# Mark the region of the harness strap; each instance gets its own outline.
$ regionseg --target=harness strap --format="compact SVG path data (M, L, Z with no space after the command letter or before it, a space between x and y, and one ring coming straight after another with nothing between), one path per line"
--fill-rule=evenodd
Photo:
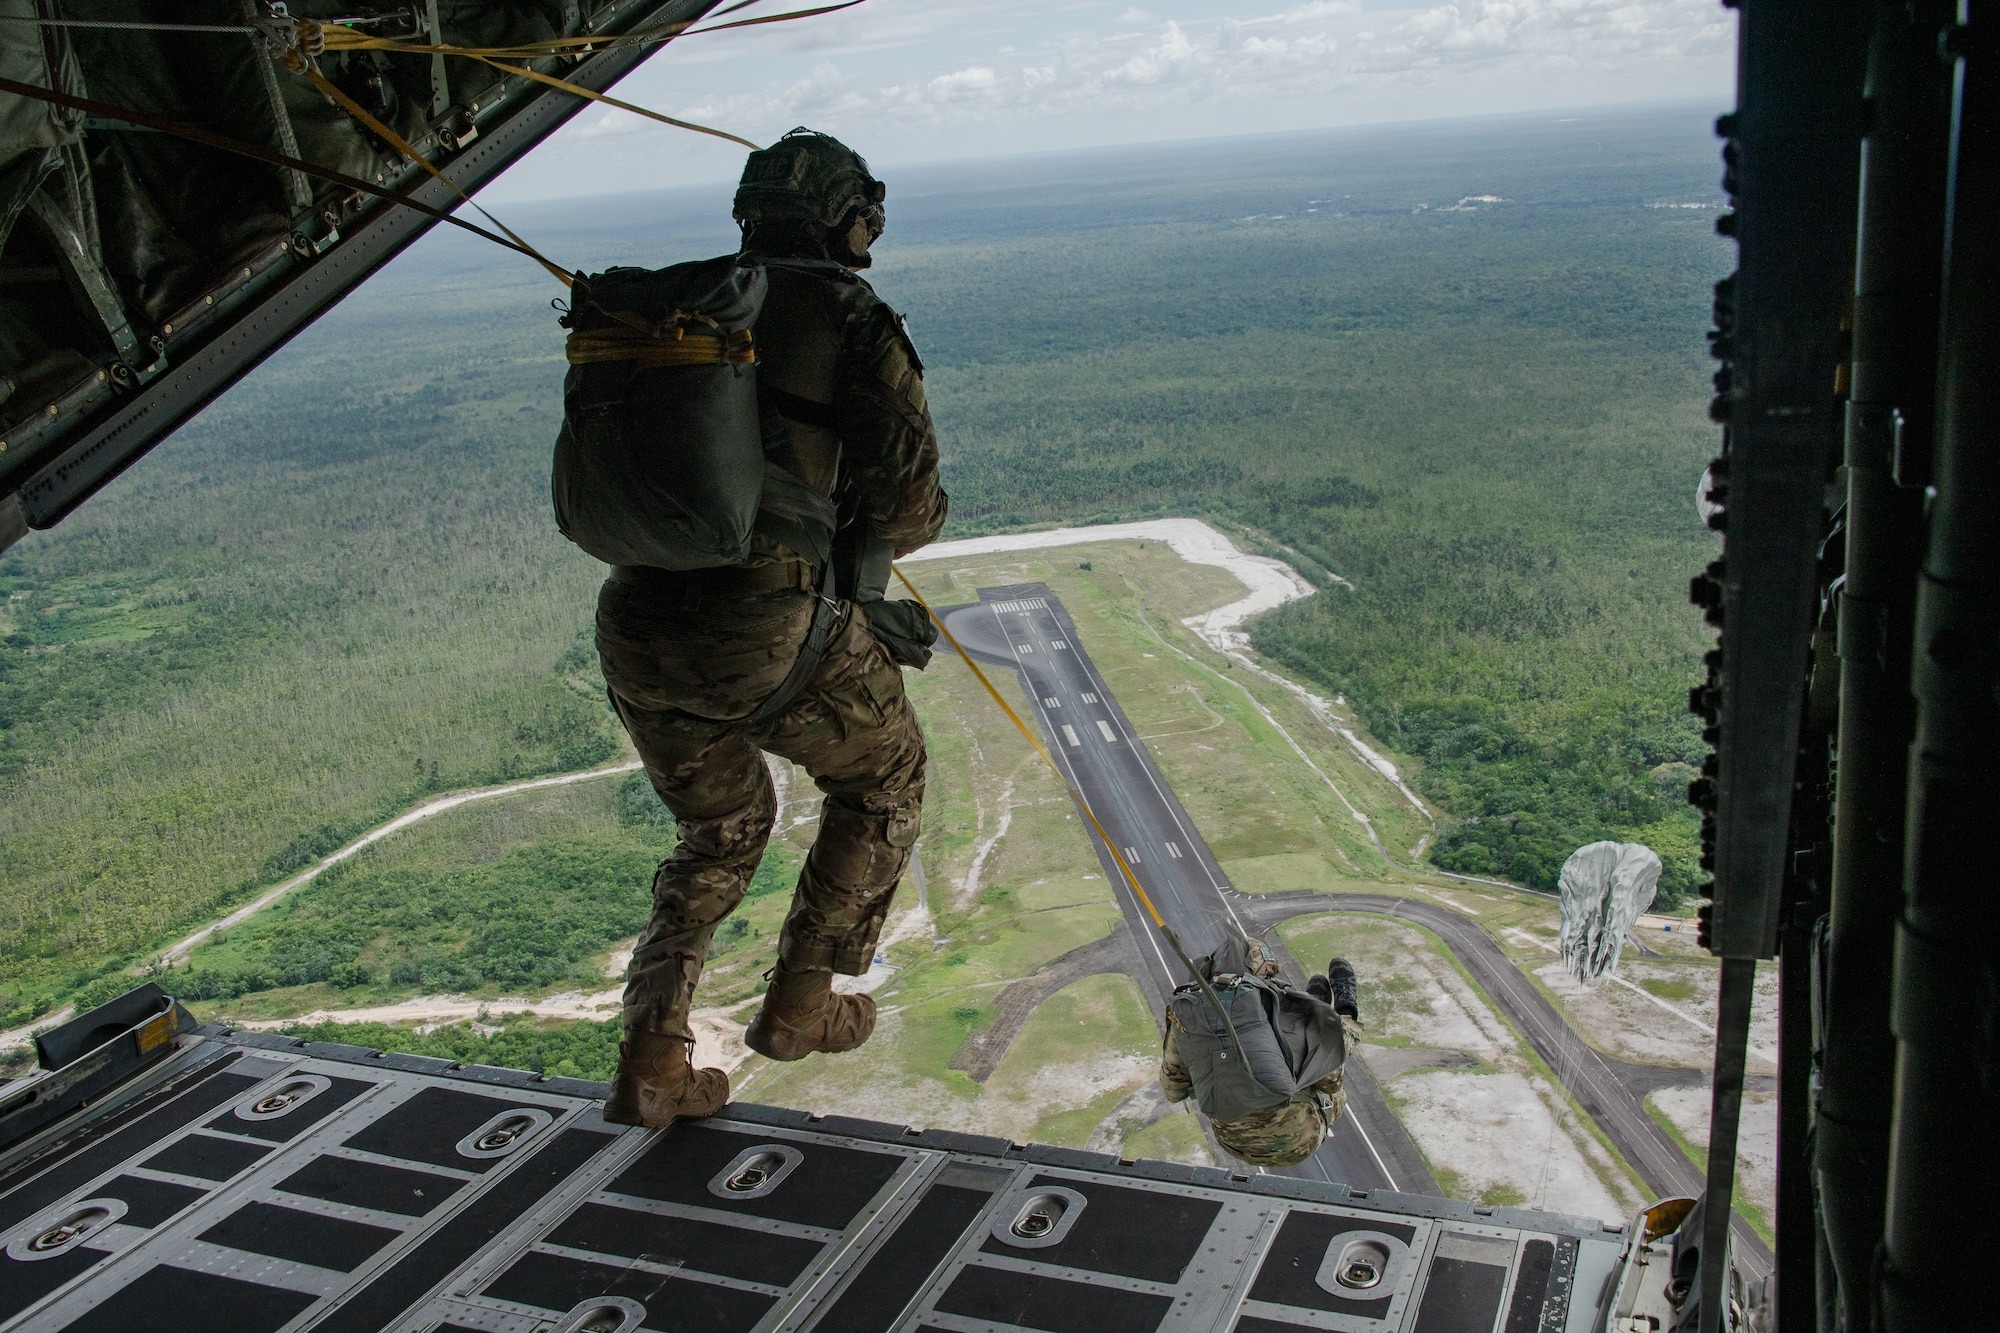
M775 691L742 720L758 727L779 717L795 702L817 671L831 637L833 623L840 610L840 603L832 597L832 571L830 561L821 564L821 575L814 612L808 634L791 669Z

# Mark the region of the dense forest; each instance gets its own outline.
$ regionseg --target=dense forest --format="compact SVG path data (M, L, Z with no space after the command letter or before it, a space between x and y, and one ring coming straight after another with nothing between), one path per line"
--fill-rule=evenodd
M1711 147L1698 113L1668 110L1553 123L1544 118L1351 131L958 165L896 176L876 286L911 318L943 439L954 533L1177 512L1208 516L1280 548L1323 590L1257 626L1259 648L1351 701L1448 818L1431 854L1441 866L1547 886L1570 848L1603 835L1646 840L1668 858L1670 891L1693 885L1693 825L1679 792L1701 747L1681 708L1703 637L1681 593L1712 547L1693 510L1693 486L1714 439L1703 417L1706 289L1722 268ZM596 565L556 538L546 512L546 468L562 364L546 278L516 258L446 235L418 246L65 524L0 557L0 1017L40 1011L428 793L592 764L617 752L587 644ZM509 219L567 264L668 263L728 246L726 189L517 209ZM494 977L558 977L614 927L583 908L548 925L554 945L479 955ZM365 966L302 926L298 947L271 956L286 977ZM495 873L495 883L599 875L554 849ZM350 887L394 899L465 891L441 882ZM420 929L406 956L381 964L424 972Z

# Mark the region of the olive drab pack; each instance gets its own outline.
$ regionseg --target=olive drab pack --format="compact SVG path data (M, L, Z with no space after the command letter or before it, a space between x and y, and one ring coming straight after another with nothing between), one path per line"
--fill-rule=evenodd
M1331 1006L1279 979L1268 979L1252 974L1246 945L1235 939L1194 963L1209 972L1209 994L1194 983L1177 988L1168 1004L1178 1052L1187 1069L1197 1104L1212 1120L1228 1121L1310 1096L1308 1089L1344 1064L1347 1049L1340 1017Z
M764 303L768 280L762 263L733 255L657 269L621 268L575 278L569 310L560 322L569 329L563 422L553 454L552 497L559 528L572 542L607 564L683 571L740 564L748 555L753 531L772 536L824 566L835 518L833 502L767 449L759 408L752 328Z

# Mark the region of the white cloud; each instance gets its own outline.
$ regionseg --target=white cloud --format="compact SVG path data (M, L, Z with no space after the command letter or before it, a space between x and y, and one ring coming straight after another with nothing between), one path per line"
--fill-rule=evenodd
M996 88L998 83L994 70L985 66L975 66L930 79L927 86L932 96L940 100L960 100L977 96Z
M1144 10L1118 0L1018 0L1001 8L976 0L876 0L841 14L675 43L628 81L620 96L764 142L803 122L852 139L881 162L930 158L969 154L1479 113L1727 93L1735 18L1712 0L1460 0L1389 7L1391 0L1152 0ZM517 174L523 193L585 193L590 172L615 189L636 161L655 174L684 168L710 178L734 172L741 153L620 113L580 117L558 164L542 153Z

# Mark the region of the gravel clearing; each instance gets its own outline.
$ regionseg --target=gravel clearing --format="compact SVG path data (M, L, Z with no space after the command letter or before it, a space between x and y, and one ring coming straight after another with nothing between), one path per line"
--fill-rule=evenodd
M1404 1104L1402 1120L1434 1168L1457 1176L1457 1196L1474 1201L1506 1202L1607 1220L1619 1220L1631 1211L1611 1195L1598 1174L1606 1154L1594 1141L1573 1133L1575 1112L1566 1113L1561 1130L1547 1101L1548 1089L1523 1074L1428 1071L1397 1078L1393 1091Z
M1758 1209L1768 1222L1776 1218L1777 1101L1774 1093L1745 1092L1739 1123L1737 1187L1745 1199ZM1661 1089L1647 1098L1690 1142L1704 1146L1708 1140L1711 1090L1706 1084L1692 1087Z

